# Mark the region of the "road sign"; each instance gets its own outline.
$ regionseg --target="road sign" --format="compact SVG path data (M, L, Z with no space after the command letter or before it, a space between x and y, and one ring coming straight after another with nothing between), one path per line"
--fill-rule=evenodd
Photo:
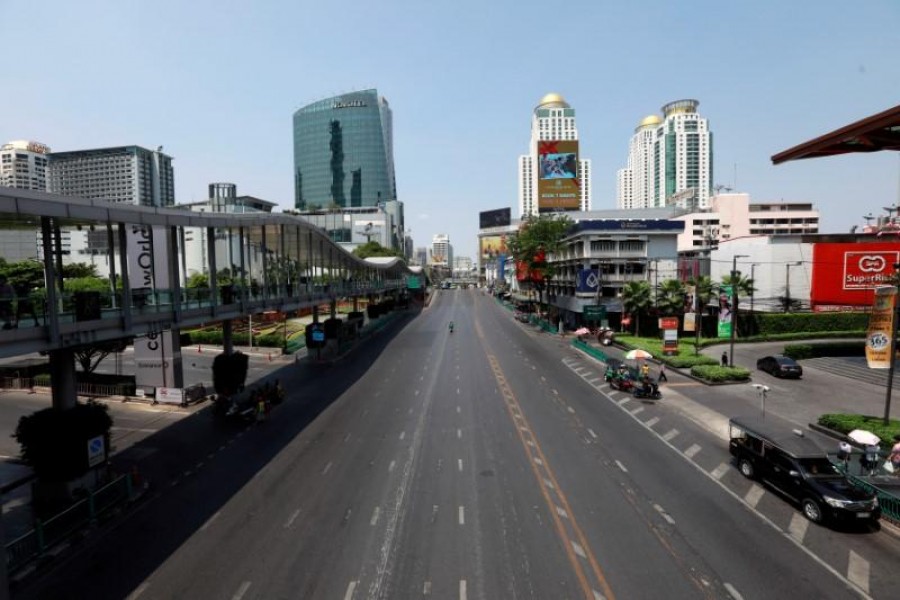
M106 459L105 439L103 435L100 435L88 440L87 444L88 448L88 466L93 467L104 463Z
M593 322L606 320L607 316L607 311L606 306L599 305L601 306L583 306L583 315L586 321Z

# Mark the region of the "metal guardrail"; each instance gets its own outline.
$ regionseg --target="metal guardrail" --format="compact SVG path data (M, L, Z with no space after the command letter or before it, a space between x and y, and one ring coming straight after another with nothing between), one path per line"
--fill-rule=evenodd
M607 355L603 352L590 344L580 339L576 338L572 340L572 345L576 348L588 354L594 358L604 362L607 362Z
M98 518L113 508L133 499L130 475L122 475L61 512L46 520L35 519L35 528L5 545L7 569L13 572L45 553L47 549L64 540L78 531L95 522Z
M869 492L875 493L878 498L883 517L900 524L900 497L896 494L900 489L900 474L890 474L882 469L885 458L879 452L879 458L868 473L858 459L865 453L853 451L846 462L838 458L835 452L826 452L827 456L847 477L852 484ZM878 485L879 481L873 481L874 477L882 479L887 483L896 483L898 490L894 492L889 491Z

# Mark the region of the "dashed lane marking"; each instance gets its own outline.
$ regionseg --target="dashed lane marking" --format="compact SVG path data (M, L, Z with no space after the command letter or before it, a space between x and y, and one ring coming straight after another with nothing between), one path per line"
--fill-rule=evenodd
M285 529L289 529L293 524L300 514L300 509L296 509L290 516L283 526Z
M463 470L463 461L462 459L458 459L458 468L459 472L462 472Z
M358 581L350 581L343 600L352 600L355 590L358 584Z
M380 507L376 506L373 511L373 514L370 520L370 525L374 527L377 523L380 515Z
M724 462L719 465L710 473L713 478L717 480L721 479L721 478L730 468L729 464Z
M616 460L615 463L620 470L626 473L628 472L628 469L618 460Z
M401 440L401 441L405 439L406 433L405 431L402 431L399 436L399 440Z
M460 580L459 585L459 600L467 600L467 584L466 580Z
M596 433L590 428L586 429L591 437L596 439L598 437Z
M639 406L634 409L628 412L633 415L636 415L644 411L644 407L640 406Z
M848 563L847 578L862 589L867 593L869 592L870 574L870 563L854 551L850 550Z
M795 512L792 516L788 529L789 535L802 544L809 525L809 521L799 513Z
M723 585L726 590L731 597L735 600L743 600L743 596L736 590L732 584L726 582Z
M240 586L234 595L232 596L232 600L241 600L251 586L251 581L244 581Z
M586 555L583 548L576 542L570 540L571 544L572 544L573 550L581 559L586 559Z
M457 438L460 439L461 439L462 435L462 433L461 429L457 429Z
M218 511L215 513L201 526L200 531L205 531L219 516L221 511Z
M679 434L679 431L676 429L672 429L662 436L662 439L667 442L671 441L671 440Z
M430 595L431 593L431 582L429 581L425 581L423 585L423 595Z
M329 462L324 468L322 472L322 475L326 475L330 469L332 465L332 462Z
M568 519L568 513L561 507L557 506L555 507L556 511L561 518Z
M750 507L755 508L765 492L760 486L754 484L746 494L744 497L744 500Z
M658 504L653 504L653 508L671 525L675 524L674 518L669 515L663 508L663 507Z
M684 451L685 457L692 458L701 450L701 446L697 444L693 444Z
M465 523L465 510L464 506L459 506L458 509L458 521L459 525L464 525Z
M396 466L396 461L391 461L389 465L388 470L390 472L392 472Z

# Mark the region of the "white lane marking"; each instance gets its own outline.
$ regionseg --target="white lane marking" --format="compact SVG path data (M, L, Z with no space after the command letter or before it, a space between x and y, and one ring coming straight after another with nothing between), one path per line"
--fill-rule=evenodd
M559 395L557 390L556 389L552 389L552 393L555 395Z
M621 470L626 473L629 471L627 469L620 461L616 460L615 463L618 467Z
M462 433L461 429L457 429L457 438L460 439L461 439L462 435Z
M457 388L457 394L460 395L461 393L460 388Z
M464 525L465 523L465 511L464 506L459 506L458 511L458 521L459 525Z
M429 581L425 581L423 587L423 595L430 595L431 591L431 582Z
M809 521L799 513L795 512L792 516L788 529L789 534L796 540L801 543L803 542L809 523Z
M744 500L750 507L755 508L765 492L760 486L754 484L746 494L744 497Z
M847 577L850 581L854 583L867 593L869 592L870 574L870 563L854 551L850 550L848 566Z
M232 600L241 600L241 599L247 591L251 585L251 581L244 581L240 586L236 592L232 597Z
M586 429L591 436L591 437L597 439L598 437L596 433L590 428Z
M290 516L286 522L283 527L287 529L291 527L301 512L300 509L296 509Z
M218 511L214 514L201 526L200 531L205 531L211 524L214 521L219 517L221 511Z
M520 430L524 432L528 432L529 430L527 426L522 425L522 426L519 427Z
M543 480L546 487L550 489L555 489L555 487L552 482L549 479L545 478Z
M600 377L596 378L595 378L588 380L588 383L595 385L596 382L601 380L603 378L598 378Z
M431 522L433 523L436 522L439 506L437 505L433 505L432 510Z
M467 584L466 580L460 580L459 585L459 600L467 600Z
M373 511L373 514L370 520L370 525L374 527L377 523L380 515L380 507L376 506Z
M413 395L418 396L420 392L419 392L418 388Z
M461 413L461 408L458 404L456 407L456 411L458 414Z
M358 581L350 581L343 600L352 600L355 590L358 584Z
M572 546L574 551L577 555L583 559L586 559L586 555L583 548L577 542L570 540Z
M671 525L675 524L674 518L669 515L661 506L657 504L653 504L654 509Z
M640 406L637 407L629 412L633 415L636 415L644 411L644 407Z
M677 429L672 429L662 436L662 439L667 442L670 441L680 433Z
M724 474L730 470L729 464L723 462L718 466L710 473L713 478L717 480L721 479Z
M558 506L556 506L556 511L560 517L567 519L568 519L568 513L562 508Z
M691 446L684 451L684 453L688 458L692 458L701 450L701 446L696 444L692 444Z
M534 457L534 459L533 459L536 464L544 466L542 465L544 464L543 461L539 457Z
M732 584L725 582L723 585L726 590L729 594L734 600L743 600L743 596L736 590Z
M532 447L536 446L535 445L535 443L531 440L526 440L526 444Z
M330 469L332 465L332 462L328 462L322 472L322 475L326 475Z
M567 409L569 413L574 414L575 412L575 411L571 406L567 406Z
M655 424L659 422L659 417L653 417L644 423L644 425L650 428L652 428Z
M348 442L351 437L351 433L347 433L343 439L344 444L345 443Z
M389 465L388 471L391 472L393 471L396 466L396 461L392 460Z
M406 432L404 431L403 430L399 436L399 440L403 441L406 435Z
M541 376L541 380L544 382L546 382L546 380L545 376Z
M149 584L148 582L144 582L139 586L128 596L127 596L126 600L135 600L145 591Z
M463 470L463 461L462 459L458 459L458 469L461 473Z
M599 592L595 590L592 589L593 597L594 595L594 600L606 600L605 596L604 596Z

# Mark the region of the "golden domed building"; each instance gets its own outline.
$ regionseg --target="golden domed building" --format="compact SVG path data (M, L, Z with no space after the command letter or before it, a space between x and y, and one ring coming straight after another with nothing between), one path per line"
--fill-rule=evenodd
M519 215L524 216L550 212L585 211L591 209L591 194L590 161L580 158L578 135L575 119L575 111L560 93L548 93L542 97L533 111L529 153L519 157Z

